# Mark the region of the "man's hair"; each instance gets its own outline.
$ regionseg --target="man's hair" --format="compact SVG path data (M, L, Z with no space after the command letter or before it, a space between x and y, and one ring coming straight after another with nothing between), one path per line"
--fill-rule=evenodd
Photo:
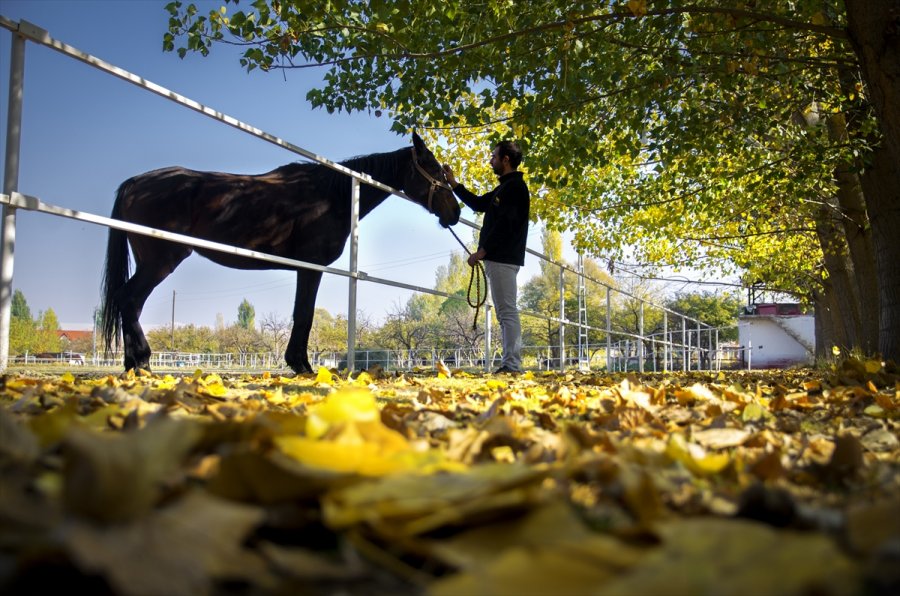
M499 150L499 155L501 158L505 156L509 157L510 166L514 169L518 168L522 160L522 153L520 147L515 141L509 140L505 140L498 143L496 146Z

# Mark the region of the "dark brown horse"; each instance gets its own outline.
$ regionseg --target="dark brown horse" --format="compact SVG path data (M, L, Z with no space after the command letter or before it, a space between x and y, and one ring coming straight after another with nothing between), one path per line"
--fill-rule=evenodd
M112 213L113 218L320 265L329 265L341 255L350 232L351 204L351 177L319 164L292 163L258 176L194 171L176 167L147 172L125 181L119 188ZM103 334L107 350L122 333L125 369L148 368L151 351L138 319L149 295L193 250L216 263L238 269L273 269L286 267L110 228L103 285ZM457 224L461 210L446 182L440 165L419 136L413 134L413 147L355 158L341 163L349 169L367 174L383 184L402 191L437 216L443 228ZM312 372L306 351L322 272L298 267L292 332L285 354L285 362L297 373ZM364 217L390 195L363 182L360 186L360 217ZM135 262L135 273L130 275L128 243Z

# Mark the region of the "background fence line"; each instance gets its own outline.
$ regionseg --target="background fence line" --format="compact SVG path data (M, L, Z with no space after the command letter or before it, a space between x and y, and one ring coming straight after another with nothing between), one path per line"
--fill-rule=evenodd
M352 177L351 201L354 206L350 213L358 214L359 183L364 183L409 200L406 194L378 182L371 178L268 133L52 38L47 31L26 21L15 22L0 15L0 26L13 31L10 58L10 79L4 187L0 200L3 211L0 264L0 371L7 369L15 237L15 212L19 208L78 220L191 245L267 261L290 268L306 268L348 277L348 338L347 365L353 370L355 362L356 290L357 281L362 280L454 299L463 298L440 291L368 275L358 270L356 217L351 221L350 252L350 271L265 254L238 247L208 241L44 203L41 199L17 192L22 105L24 101L24 50L26 40L43 45L199 113ZM645 372L644 348L649 338L651 349L658 343L662 344L664 368L675 361L674 353L680 348L684 370L691 368L687 355L691 350L687 327L688 321L696 324L697 341L694 347L699 350L701 327L710 330L709 350L713 350L712 328L697 320L584 275L581 257L577 269L554 261L534 250L527 249L528 253L560 268L560 309L558 318L523 310L522 315L559 323L558 367L562 370L566 365L565 327L576 326L579 330L579 348L578 365L583 368L590 365L587 331L606 332L606 369L613 369L613 336L635 340L639 372ZM582 284L587 281L606 289L606 328L588 325L585 312L579 306L579 320L573 321L566 317L564 295L565 275L567 271L576 275ZM640 326L637 334L611 330L610 315L612 291L641 302ZM643 314L645 305L663 311L666 324L662 341L644 335ZM485 348L482 360L486 371L491 365L491 303L489 299L485 305ZM681 320L682 342L676 341L674 332L668 333L668 317L670 313ZM476 230L479 226L460 217L460 222Z

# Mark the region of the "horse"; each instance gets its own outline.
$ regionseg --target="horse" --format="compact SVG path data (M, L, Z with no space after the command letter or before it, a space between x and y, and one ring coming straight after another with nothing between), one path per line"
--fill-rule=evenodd
M118 188L111 218L324 266L332 264L341 254L351 231L351 177L319 163L290 163L263 174L253 175L195 171L181 167L171 167L143 173L124 181ZM107 352L121 334L124 351L124 369L149 369L151 350L138 320L149 294L193 251L220 265L246 270L293 269L297 273L292 332L283 358L297 374L313 372L306 353L322 272L304 268L294 268L110 228L102 286L102 334ZM384 185L404 191L407 196L436 216L441 226L447 229L459 221L460 208L437 160L418 134L413 133L413 145L395 151L356 157L340 163L348 169L364 173ZM365 217L391 194L364 183L360 184L359 217ZM129 243L135 264L134 275L130 274Z

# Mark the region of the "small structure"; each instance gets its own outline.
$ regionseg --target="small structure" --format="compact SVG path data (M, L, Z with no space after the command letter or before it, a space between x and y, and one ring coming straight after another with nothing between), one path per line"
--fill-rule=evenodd
M741 361L743 366L749 368L785 368L790 366L812 364L815 352L815 332L814 315L803 312L799 304L791 303L762 303L748 305L739 317L739 341L741 348Z

